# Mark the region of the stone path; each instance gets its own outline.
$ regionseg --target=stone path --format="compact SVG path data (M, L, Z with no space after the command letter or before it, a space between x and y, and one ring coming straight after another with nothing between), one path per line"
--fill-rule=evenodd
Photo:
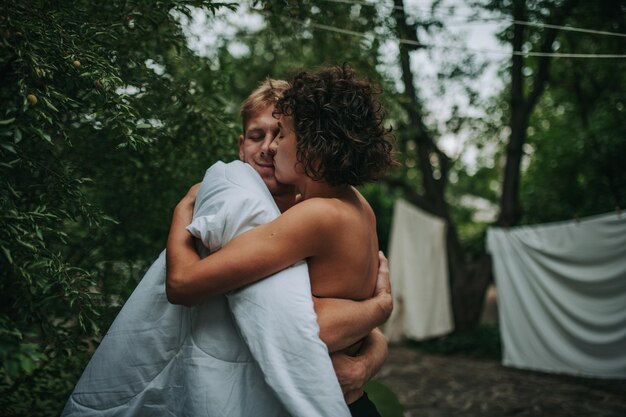
M389 359L376 377L394 391L406 409L405 417L443 417L454 416L479 417L527 416L578 417L583 416L626 417L626 380L608 380L581 378L526 371L503 367L498 361L451 356L439 356L426 353L410 347L396 345L390 347Z

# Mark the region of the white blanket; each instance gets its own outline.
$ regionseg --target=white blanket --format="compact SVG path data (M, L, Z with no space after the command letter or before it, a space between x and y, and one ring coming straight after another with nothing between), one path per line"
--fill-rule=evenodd
M398 341L405 337L416 341L449 333L453 328L449 289L446 250L446 227L444 221L417 208L402 200L397 200L394 209L389 251L389 262L394 300L394 310L383 331L390 341Z
M499 301L500 326L503 345L503 364L514 367L589 376L620 378L626 377L626 215L607 214L584 219L579 222L572 221L535 226L518 227L507 230L495 228L488 229L487 248L492 255Z
M121 311L85 370L65 408L62 416L229 416L349 416L325 346L321 341L312 302L307 266L303 262L246 288L190 308L168 304L165 295L165 256L163 252L144 277ZM250 166L237 161L229 164L219 162L208 170L198 194L194 212L194 220L188 229L205 244L198 246L203 256L219 248L237 235L250 228L269 221L279 215L279 211L260 177Z

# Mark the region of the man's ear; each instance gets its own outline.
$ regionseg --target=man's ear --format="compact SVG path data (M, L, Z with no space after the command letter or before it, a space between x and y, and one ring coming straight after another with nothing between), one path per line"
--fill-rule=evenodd
M244 157L243 146L245 138L244 135L240 135L239 138L239 157L241 161L244 161Z

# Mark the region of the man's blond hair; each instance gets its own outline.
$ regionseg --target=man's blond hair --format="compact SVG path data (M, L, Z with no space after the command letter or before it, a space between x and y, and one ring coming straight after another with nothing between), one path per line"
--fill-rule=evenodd
M242 104L240 112L242 120L244 135L245 133L246 127L251 117L257 112L270 105L274 106L282 95L284 91L288 89L290 85L286 80L275 80L268 77L254 90Z

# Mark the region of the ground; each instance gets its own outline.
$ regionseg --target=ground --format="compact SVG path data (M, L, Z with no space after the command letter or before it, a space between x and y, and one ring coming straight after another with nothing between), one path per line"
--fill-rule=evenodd
M498 360L480 359L458 356L446 356L430 354L409 345L391 345L387 361L376 378L389 387L398 397L405 409L405 417L446 417L450 416L481 417L526 416L577 417L581 416L626 417L626 380L610 380L582 378L519 370L502 366Z
M503 417L508 416L531 417L626 417L626 379L618 380L584 378L521 370L502 366L499 359L500 352L494 353L493 345L500 343L494 339L498 319L497 296L495 287L491 286L487 293L481 322L490 325L474 335L479 337L478 345L489 349L478 350L473 342L465 345L468 352L480 353L493 359L478 359L461 353L449 356L428 353L413 343L390 345L388 359L376 378L395 393L405 410L405 417ZM468 341L456 338L456 343L463 342Z

